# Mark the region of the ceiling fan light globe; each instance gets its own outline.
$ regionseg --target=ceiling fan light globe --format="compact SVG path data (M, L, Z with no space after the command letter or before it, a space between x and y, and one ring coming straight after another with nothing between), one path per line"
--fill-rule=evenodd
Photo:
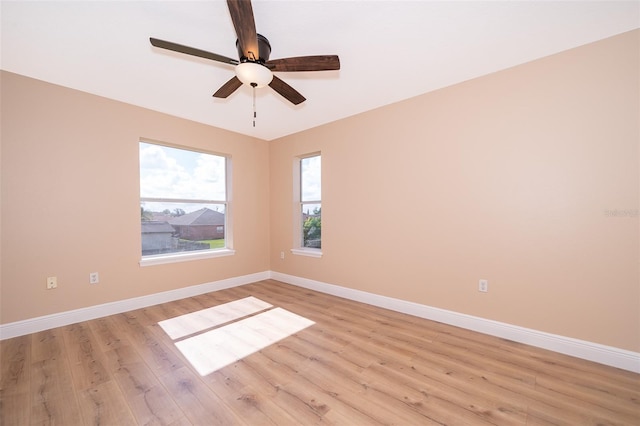
M245 62L236 66L235 71L237 78L244 84L251 85L255 84L259 88L267 86L272 81L273 77L271 70L264 66L254 62Z

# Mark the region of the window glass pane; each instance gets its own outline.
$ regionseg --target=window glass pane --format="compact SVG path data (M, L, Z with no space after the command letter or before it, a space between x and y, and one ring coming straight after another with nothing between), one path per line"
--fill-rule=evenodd
M226 171L227 157L141 142L140 147L140 186L141 250L143 256L227 248L227 230Z
M301 204L302 208L303 239L302 246L308 248L321 248L321 204L305 204Z
M141 202L142 256L222 248L226 247L225 240L225 205L219 204L154 202Z
M225 157L140 142L140 197L147 198L183 199L202 200L226 200L226 161Z
M301 202L310 201L321 201L321 156L317 156L300 159L301 174Z

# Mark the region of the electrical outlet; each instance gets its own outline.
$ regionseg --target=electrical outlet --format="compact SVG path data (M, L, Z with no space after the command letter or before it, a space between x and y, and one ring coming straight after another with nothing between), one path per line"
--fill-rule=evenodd
M47 280L47 289L53 289L57 288L57 277L48 277Z
M488 292L488 280L481 279L480 281L479 279L478 290L478 291L483 292Z
M90 284L95 284L99 283L99 274L96 272L94 272L89 274L89 280Z
M280 254L280 258L283 259L285 258L285 254L284 251L281 251Z

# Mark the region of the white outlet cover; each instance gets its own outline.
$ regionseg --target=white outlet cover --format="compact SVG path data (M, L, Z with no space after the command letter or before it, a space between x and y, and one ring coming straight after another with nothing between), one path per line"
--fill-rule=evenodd
M47 280L47 289L52 289L57 288L57 277L48 277Z

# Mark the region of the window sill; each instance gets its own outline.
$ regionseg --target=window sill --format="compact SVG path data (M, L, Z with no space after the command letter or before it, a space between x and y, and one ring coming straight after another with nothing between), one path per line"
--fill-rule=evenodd
M305 248L303 249L291 249L291 253L295 255L299 255L304 256L319 258L322 257L322 251L319 249L313 249Z
M212 258L234 255L236 250L228 249L221 249L219 250L212 250L174 254L168 254L152 256L147 256L142 258L139 263L141 267L189 261Z

